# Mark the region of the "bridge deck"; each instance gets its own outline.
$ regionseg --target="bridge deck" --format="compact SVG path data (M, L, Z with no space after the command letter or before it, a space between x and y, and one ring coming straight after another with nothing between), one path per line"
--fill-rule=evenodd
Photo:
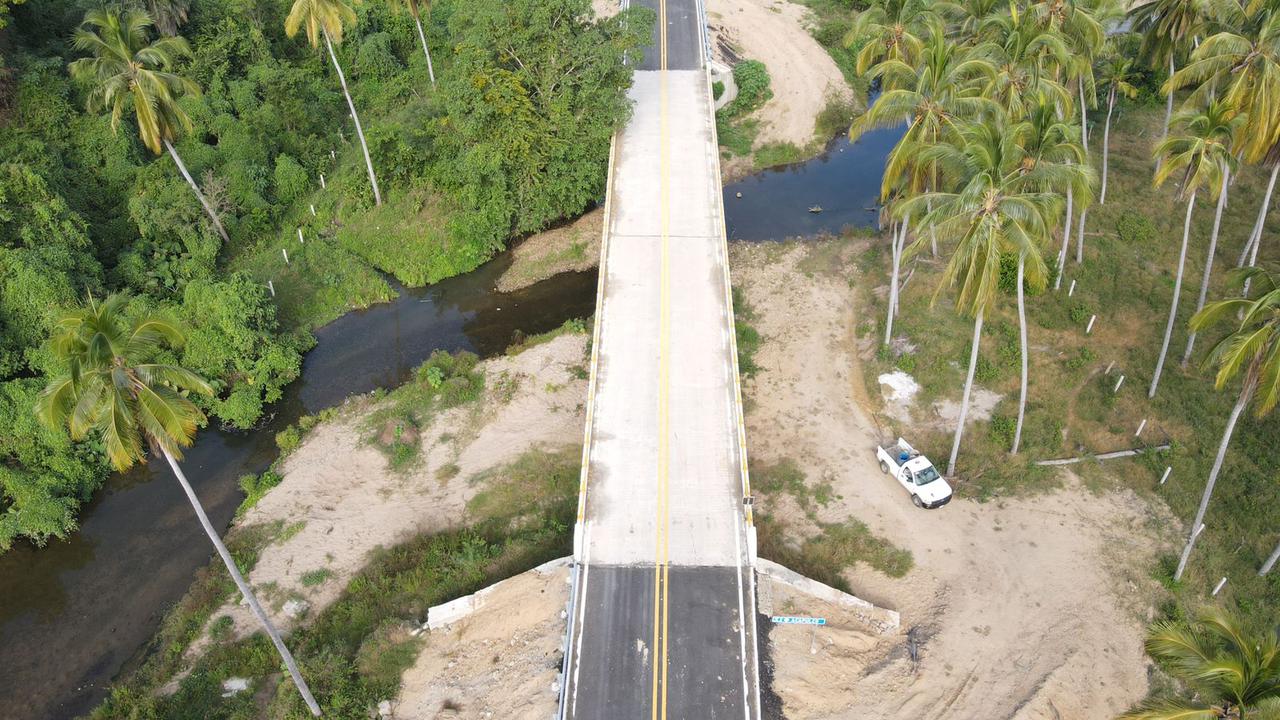
M601 264L603 289L579 542L578 613L567 667L566 718L757 718L754 591L740 434L740 412L714 122L701 50L696 0L651 0L660 17L654 46L634 76L634 117L617 138L609 195L610 210Z

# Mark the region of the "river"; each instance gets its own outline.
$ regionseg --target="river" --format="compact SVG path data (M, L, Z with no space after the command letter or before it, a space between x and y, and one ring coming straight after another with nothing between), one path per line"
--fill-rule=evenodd
M85 714L101 701L113 677L142 657L166 610L183 596L197 569L208 563L213 551L164 463L152 463L113 477L80 514L81 527L68 541L53 541L40 550L22 544L0 557L0 716L14 720L56 720ZM469 350L487 357L504 351L517 333L539 333L594 312L596 273L564 273L512 295L492 290L511 257L505 254L473 272L426 288L402 289L397 300L350 313L316 331L317 344L304 359L301 378L289 386L262 426L246 433L207 428L187 454L183 465L215 524L226 527L241 499L237 478L265 470L277 456L274 435L299 417L340 403L349 396L399 384L434 350ZM760 173L725 188L725 217L730 239L766 240L839 231L843 226L873 226L883 158L901 131L879 131L851 144L843 136L832 141L821 156L803 163Z

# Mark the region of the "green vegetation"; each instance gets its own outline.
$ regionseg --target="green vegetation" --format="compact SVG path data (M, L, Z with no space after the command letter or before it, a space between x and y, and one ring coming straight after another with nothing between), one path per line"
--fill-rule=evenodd
M484 479L484 488L466 509L471 528L422 536L376 554L367 567L349 582L338 600L293 633L289 639L327 717L365 717L379 701L397 695L402 672L413 663L420 645L406 630L418 626L429 607L461 596L571 551L571 529L574 519L580 448L554 452L532 451ZM262 635L212 646L171 697L155 693L179 670L183 651L230 592L225 574L210 566L165 621L153 655L90 716L96 719L135 717L226 719L260 716L295 717L307 712L297 695L279 682L279 665ZM223 699L221 680L233 676L250 678L256 691ZM233 545L242 541L243 530L232 534Z
M1146 642L1149 654L1169 672L1185 684L1187 691L1175 698L1149 701L1141 707L1122 716L1120 720L1175 720L1194 717L1225 718L1266 717L1280 702L1280 644L1273 624L1257 632L1250 632L1240 619L1219 608L1208 608L1192 623L1160 622L1153 625Z
M810 484L800 468L790 459L763 466L753 464L750 470L754 491L767 501L761 507L777 508L783 496L787 496L803 511L805 520L786 521L773 512L756 512L760 555L809 577L846 592L851 591L842 573L860 561L892 577L903 577L913 566L912 554L875 535L861 522L851 519L840 522L825 522L819 518L819 510L834 500L832 484L828 481Z
M436 413L478 400L483 394L485 379L483 371L476 368L479 360L475 354L467 352L451 353L436 350L427 360L416 368L412 379L389 393L380 402L380 407L365 418L363 424L375 445L386 455L393 470L407 470L418 462L420 445L419 430L427 426Z
M752 325L755 315L740 288L734 287L732 291L732 297L739 372L742 377L749 378L759 371L759 367L755 360L755 356L759 349L761 342L761 338L756 328Z
M609 138L630 113L625 96L632 68L621 59L648 37L651 12L639 9L594 22L588 0L505 0L408 2L410 12L396 14L384 3L297 3L298 16L288 23L289 3L213 0L172 3L129 2L108 12L77 0L0 1L0 335L0 551L21 538L38 544L74 531L79 504L89 499L108 471L101 447L35 427L30 410L43 380L62 371L45 342L56 314L88 296L131 291L131 312L171 314L187 327L187 344L159 359L204 375L214 393L194 398L202 411L231 428L250 428L299 372L312 329L346 312L393 296L383 271L408 284L427 283L472 269L503 248L508 239L578 214L603 194ZM287 38L286 24L322 49ZM433 68L428 66L430 47L448 48ZM123 50L100 56L99 37ZM349 125L355 107L362 127Z

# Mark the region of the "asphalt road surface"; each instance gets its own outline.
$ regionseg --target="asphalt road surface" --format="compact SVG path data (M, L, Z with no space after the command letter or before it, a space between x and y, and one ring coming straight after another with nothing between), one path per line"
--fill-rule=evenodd
M643 0L659 15L653 42L634 76L634 117L617 138L610 187L593 389L588 416L587 457L577 541L580 560L566 678L565 715L576 720L643 718L680 720L757 719L759 702L750 516L744 511L745 471L716 141L695 0Z

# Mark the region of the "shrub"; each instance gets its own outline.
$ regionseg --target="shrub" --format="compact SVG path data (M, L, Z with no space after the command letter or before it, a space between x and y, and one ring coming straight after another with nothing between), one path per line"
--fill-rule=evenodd
M1080 325L1087 323L1089 319L1093 314L1090 307L1083 303L1076 303L1069 309L1069 318L1073 324Z
M995 414L991 417L990 424L990 431L992 439L1003 447L1008 448L1012 446L1013 441L1016 430L1016 419L1013 417L999 414Z
M714 81L712 85L713 99L718 101L724 93L725 87L724 83L720 81Z
M269 470L259 475L250 474L241 476L238 482L240 488L246 496L237 510L237 517L242 515L257 504L271 489L279 485L284 477L273 471ZM276 440L279 442L279 435Z
M733 69L733 74L738 93L734 100L723 108L727 118L731 118L750 113L761 106L773 96L770 86L770 77L764 64L755 60L747 60L737 64Z
M276 157L274 175L275 195L280 201L287 204L291 204L306 196L311 188L311 180L306 170L292 156L282 153Z
M290 453L296 449L300 444L302 439L302 431L295 426L291 425L276 434L275 439L276 444L281 452L282 456Z
M1137 211L1130 209L1124 209L1116 222L1116 231L1122 243L1128 246L1145 246L1151 241L1155 233L1155 226L1146 216Z

